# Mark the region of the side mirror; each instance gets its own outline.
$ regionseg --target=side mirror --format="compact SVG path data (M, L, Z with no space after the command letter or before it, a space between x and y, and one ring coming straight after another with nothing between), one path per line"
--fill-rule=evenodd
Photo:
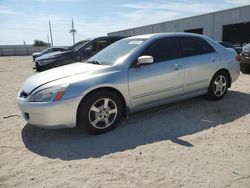
M138 57L137 61L138 61L137 65L150 64L151 64L155 61L154 60L152 56L143 55L145 56L142 56Z

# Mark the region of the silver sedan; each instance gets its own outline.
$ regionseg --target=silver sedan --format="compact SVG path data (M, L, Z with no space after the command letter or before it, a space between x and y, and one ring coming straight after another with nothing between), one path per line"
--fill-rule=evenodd
M162 33L160 34L151 34L131 37L117 41L94 56L87 61L73 64L36 74L27 79L24 84L18 95L17 102L23 116L27 123L47 128L58 128L79 126L94 134L104 133L114 128L122 117L134 112L181 100L188 98L206 94L209 99L216 100L223 98L231 84L239 77L240 68L237 55L235 51L223 47L211 39L202 35L182 33Z

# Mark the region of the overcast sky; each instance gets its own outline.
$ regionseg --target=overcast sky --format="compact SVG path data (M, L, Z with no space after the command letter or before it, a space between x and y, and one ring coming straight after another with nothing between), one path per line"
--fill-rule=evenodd
M50 19L52 26L54 45L72 45L72 36L69 32L71 25L71 19L73 18L75 23L75 27L77 31L76 40L77 41L87 38L91 38L105 35L109 32L170 20L180 18L212 12L216 11L250 4L250 0L211 0L209 1L201 0L119 0L0 0L0 45L7 44L22 44L24 40L27 44L31 44L36 39L47 41L47 34L49 33L48 22Z

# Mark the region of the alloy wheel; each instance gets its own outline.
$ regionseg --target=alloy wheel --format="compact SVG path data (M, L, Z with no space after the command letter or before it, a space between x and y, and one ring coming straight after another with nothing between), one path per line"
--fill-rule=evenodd
M215 80L213 86L213 90L214 94L218 97L222 96L225 92L227 88L227 82L226 78L222 75L219 75Z
M104 129L111 126L116 119L118 112L117 106L115 102L112 100L108 98L103 98L94 102L89 111L89 116L88 114L89 120L89 121L93 127L97 128L98 129Z

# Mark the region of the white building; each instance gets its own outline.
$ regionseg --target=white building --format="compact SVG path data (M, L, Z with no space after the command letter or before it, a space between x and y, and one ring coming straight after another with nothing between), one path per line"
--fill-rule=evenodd
M250 41L250 5L247 6L239 7L225 10L207 14L185 18L171 21L164 22L156 24L148 25L124 30L108 33L109 36L115 35L118 36L131 36L151 33L168 32L191 32L196 33L203 34L212 38L218 41L225 41L230 42L234 44L242 44Z

